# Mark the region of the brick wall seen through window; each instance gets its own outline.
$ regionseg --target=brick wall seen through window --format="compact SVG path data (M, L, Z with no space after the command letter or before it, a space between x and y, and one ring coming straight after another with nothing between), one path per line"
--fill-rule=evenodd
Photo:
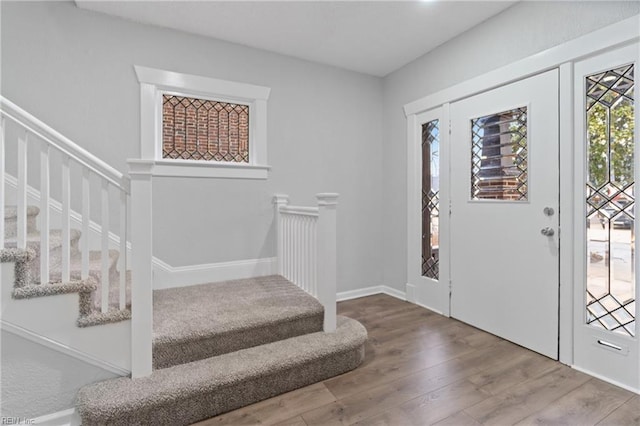
M163 98L162 121L162 157L166 159L177 159L249 163L249 106L240 104L164 94Z

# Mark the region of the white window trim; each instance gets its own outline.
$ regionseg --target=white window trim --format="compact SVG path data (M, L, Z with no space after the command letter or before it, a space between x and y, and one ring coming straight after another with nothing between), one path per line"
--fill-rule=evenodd
M152 176L219 178L266 179L270 168L267 162L267 102L271 89L266 87L181 73L135 65L135 71L140 85L141 107L141 142L140 159L153 162ZM249 130L249 163L240 163L209 161L198 161L162 158L162 95L167 92L187 96L232 102L249 106L250 113Z

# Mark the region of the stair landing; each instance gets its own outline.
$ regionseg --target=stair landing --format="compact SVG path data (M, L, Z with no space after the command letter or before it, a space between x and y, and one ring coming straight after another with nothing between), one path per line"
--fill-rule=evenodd
M281 276L275 275L154 291L154 335L153 350L154 368L164 368L207 358L305 334L318 332L323 330L324 309L317 300Z

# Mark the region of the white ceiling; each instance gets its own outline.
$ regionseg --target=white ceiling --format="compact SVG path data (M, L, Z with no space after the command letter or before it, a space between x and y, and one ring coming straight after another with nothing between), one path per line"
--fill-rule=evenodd
M384 76L512 5L515 1L271 1L193 1L179 0L158 2L138 1L110 1L76 0L78 7L101 12L139 22L185 31L308 60L340 67L377 76Z

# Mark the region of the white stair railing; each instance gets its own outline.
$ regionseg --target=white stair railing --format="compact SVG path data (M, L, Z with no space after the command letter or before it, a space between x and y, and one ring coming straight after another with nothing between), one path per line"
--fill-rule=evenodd
M311 207L289 206L289 196L280 194L274 196L275 213L277 234L278 273L286 278L317 299L323 304L325 313L324 324L324 332L336 331L336 211L338 194L330 193L316 194L317 202L317 207Z
M28 194L31 188L28 184L28 167L39 166L39 187L33 188L39 196L40 241L40 283L45 284L50 281L53 267L61 272L54 279L64 282L79 278L88 279L91 262L100 263L101 310L104 314L115 307L110 307L110 270L111 260L109 250L111 211L118 210L120 219L118 235L121 242L118 268L120 272L119 291L115 292L119 297L116 309L126 309L126 282L127 258L125 249L127 238L127 211L129 200L129 178L5 98L0 95L0 248L5 248L5 187L9 165L15 164L17 217L16 248L26 249L28 241ZM91 210L90 197L92 179L99 182L101 195L94 198L100 201L99 209L101 216L100 259L90 258L89 227ZM50 259L50 232L52 228L50 210L53 199L51 193L51 186L60 187L61 217L60 221L61 237L60 262ZM82 236L79 251L81 270L72 260L71 233L72 200L74 196L82 215ZM59 169L51 166L54 159L59 161L60 178L59 185L52 185L53 171ZM8 135L18 133L14 148ZM74 181L79 181L81 189L73 194ZM7 154L15 152L16 158L9 159ZM78 171L78 179L73 177L73 170ZM8 132L10 122L12 131ZM114 198L109 194L118 194Z

